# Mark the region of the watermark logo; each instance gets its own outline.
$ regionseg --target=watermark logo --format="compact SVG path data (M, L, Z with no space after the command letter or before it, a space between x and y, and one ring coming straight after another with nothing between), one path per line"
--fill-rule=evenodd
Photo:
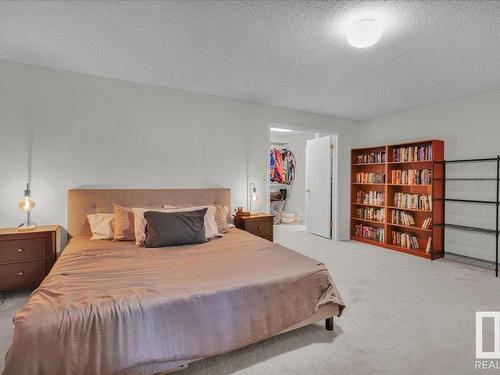
M493 311L480 311L476 313L476 354L475 369L500 369L500 311L495 312ZM485 327L485 321L489 320L489 324L493 323L493 335L491 335L491 330L488 331ZM485 338L485 332L489 332L488 333Z

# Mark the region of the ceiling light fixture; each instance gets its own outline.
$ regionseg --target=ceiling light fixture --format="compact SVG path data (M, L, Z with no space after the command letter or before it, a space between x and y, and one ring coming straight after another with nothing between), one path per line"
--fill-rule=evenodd
M279 128L271 127L270 130L275 132L279 132L288 133L292 132L292 130L283 128Z
M365 18L358 21L350 25L347 30L346 34L347 40L350 45L355 48L366 48L371 46L378 42L381 36L382 32L381 23L374 19Z

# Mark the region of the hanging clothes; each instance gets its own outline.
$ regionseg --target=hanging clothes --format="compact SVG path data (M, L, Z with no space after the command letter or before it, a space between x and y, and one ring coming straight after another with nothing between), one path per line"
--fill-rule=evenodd
M286 148L273 148L270 153L270 181L276 183L286 184L288 185L292 184L295 178L296 161L294 156L292 152Z
M290 150L285 150L282 152L282 156L284 161L285 179L285 183L292 184L295 179L296 160L293 154Z

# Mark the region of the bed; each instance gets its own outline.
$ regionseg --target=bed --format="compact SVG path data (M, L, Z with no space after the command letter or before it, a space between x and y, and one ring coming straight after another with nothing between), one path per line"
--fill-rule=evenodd
M4 375L65 374L123 374L146 375L170 372L185 368L190 362L227 352L324 319L327 329L333 329L333 316L339 316L345 306L326 268L319 262L276 244L237 229L232 229L222 237L202 244L150 249L138 247L131 241L90 240L90 230L85 218L88 213L112 212L112 203L130 206L157 207L163 204L186 205L224 204L230 207L230 189L185 189L125 190L104 189L100 190L70 190L68 196L68 233L70 241L48 276L30 297L29 301L14 317L15 326L12 344L6 356Z

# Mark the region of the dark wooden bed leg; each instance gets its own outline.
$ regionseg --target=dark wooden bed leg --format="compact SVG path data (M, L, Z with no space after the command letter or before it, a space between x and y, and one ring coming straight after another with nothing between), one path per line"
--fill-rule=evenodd
M335 318L331 317L325 320L325 329L328 331L333 331L334 329L334 319Z

